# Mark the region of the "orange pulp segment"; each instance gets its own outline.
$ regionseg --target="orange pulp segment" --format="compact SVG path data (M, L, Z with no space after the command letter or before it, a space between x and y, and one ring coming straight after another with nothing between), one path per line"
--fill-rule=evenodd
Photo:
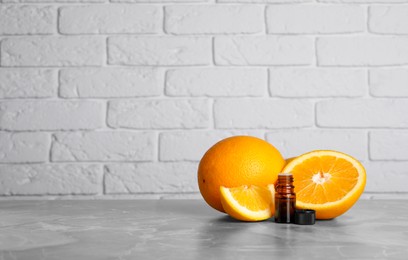
M266 187L251 185L245 185L237 187L229 188L222 186L220 188L222 206L227 214L236 219L244 221L259 221L267 219L273 216L274 212L274 196L275 190L273 184Z
M316 210L316 219L330 219L338 216L344 213L353 206L363 192L366 181L366 173L364 167L354 158L346 154L335 151L319 150L304 154L294 159L287 164L282 171L286 173L292 172L294 178L294 182L296 197L296 208L311 209Z

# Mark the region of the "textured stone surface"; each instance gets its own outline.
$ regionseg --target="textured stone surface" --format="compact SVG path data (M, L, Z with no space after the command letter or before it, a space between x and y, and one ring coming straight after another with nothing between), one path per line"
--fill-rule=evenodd
M82 6L64 7L60 9L59 24L60 33L71 34L124 33L154 33L159 31L161 23L161 10L155 6L114 5L99 5L95 6Z
M239 5L194 5L189 6L169 6L165 7L165 31L172 34L221 34L240 33L244 34L253 33L261 33L264 29L264 8L261 6Z
M53 195L76 194L96 194L101 191L102 167L97 165L84 165L62 164L55 165L45 164L34 164L30 165L0 165L0 195Z
M271 36L221 37L215 37L214 46L215 61L217 65L307 65L312 63L314 55L313 46L313 42L311 38L296 36Z
M109 102L108 119L109 126L116 128L159 129L162 128L166 129L179 128L201 128L208 127L210 117L209 104L206 100L200 99L195 100L180 99L176 100L148 100L126 101L113 101Z
M331 37L319 38L316 45L317 51L317 56L318 64L322 66L371 66L394 65L408 65L408 37L379 37L369 36L367 37Z
M291 224L277 224L270 220L253 223L238 222L212 209L202 200L187 200L87 201L17 201L1 202L0 213L2 230L0 254L4 259L15 258L25 260L34 260L47 258L52 260L85 259L195 259L199 260L212 259L234 260L243 256L250 259L268 259L272 256L281 259L355 259L404 259L407 251L406 247L408 222L408 204L407 200L359 201L345 214L335 219L326 221L318 221L312 226L302 226Z
M367 75L364 70L348 69L327 69L321 68L317 69L313 68L275 68L269 70L269 76L270 92L272 96L289 97L329 97L333 96L338 97L356 97L364 95L367 87Z
M11 5L2 5L0 8L0 35L13 35L36 34L51 34L55 31L56 23L56 16L52 6L31 6L25 5L21 6Z
M324 127L358 127L362 128L367 127L408 127L408 114L405 112L408 111L408 101L404 100L383 100L363 99L361 100L330 100L318 102L316 107L317 125Z
M331 33L347 33L360 32L364 31L366 26L365 23L365 8L356 5L354 6L349 5L339 6L311 5L304 6L300 5L269 5L266 12L267 26L268 33L290 33L295 34L314 33L318 34Z
M92 37L32 37L28 38L10 38L2 41L1 56L1 64L5 66L73 66L80 65L84 66L101 65L104 59L104 54L106 53L105 44L102 38Z
M267 90L267 71L263 69L233 69L211 68L209 69L179 69L169 70L166 75L166 94L173 96L264 96Z
M56 96L57 90L57 84L58 80L56 71L49 69L0 69L0 98L44 98L49 97Z
M49 155L50 138L48 134L44 133L16 133L0 132L0 163L14 163L37 162L43 162L48 161Z
M313 125L313 108L312 103L305 101L298 101L292 100L288 101L282 100L252 99L247 99L243 100L237 99L220 99L215 101L214 108L214 118L216 128L246 128L250 129L300 127L305 127Z
M216 143L221 140L228 137L238 135L248 135L257 137L263 139L263 135L261 131L186 131L179 131L177 132L165 132L160 135L159 140L160 152L159 157L161 161L199 161L207 150ZM177 146L177 150L173 148Z
M95 97L99 98L110 97L127 97L150 96L158 96L161 92L161 88L159 84L159 75L157 70L144 68L120 69L111 69L105 68L103 69L65 69L60 71L60 85L59 94L63 97L73 98L77 97L86 98Z
M374 160L408 160L408 153L405 152L408 150L408 131L387 131L375 131L370 133L370 142L369 146L370 152L370 158Z
M103 162L108 161L144 161L153 160L155 149L155 143L153 134L149 133L119 132L113 132L87 132L63 133L55 134L53 139L51 151L51 157L52 161L99 161Z
M116 193L138 193L149 192L152 190L159 192L189 192L198 191L198 185L196 184L197 172L197 163L185 163L149 163L127 164L110 164L105 167L105 176L104 178L105 190L107 194Z
M375 96L380 97L408 97L408 87L407 89L408 81L408 69L374 69L369 72L370 93Z
M211 59L211 43L210 38L176 37L127 37L120 36L109 38L108 45L108 58L109 64L136 65L206 65L210 63Z
M58 130L81 129L93 129L102 127L104 123L105 106L102 102L88 101L31 101L0 101L0 130Z
M285 158L296 157L302 154L315 150L335 150L349 154L359 160L367 160L367 137L365 131L326 130L279 130L266 133L266 140L275 146L282 154Z

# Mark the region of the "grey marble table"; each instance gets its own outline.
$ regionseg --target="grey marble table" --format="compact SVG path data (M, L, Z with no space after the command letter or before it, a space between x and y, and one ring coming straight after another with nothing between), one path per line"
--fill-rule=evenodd
M181 259L342 259L408 259L408 201L359 201L352 209L342 216L330 221L318 221L314 226L301 226L290 224L277 224L270 220L261 222L247 223L236 221L223 214L213 210L200 200L124 200L120 201L0 201L0 259Z

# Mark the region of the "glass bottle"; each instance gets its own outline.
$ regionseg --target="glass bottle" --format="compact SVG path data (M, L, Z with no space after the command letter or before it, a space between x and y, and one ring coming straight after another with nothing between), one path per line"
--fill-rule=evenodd
M296 201L296 196L294 190L293 179L293 175L290 173L280 173L277 180L275 198L275 222L280 223L291 223L294 221L294 217Z

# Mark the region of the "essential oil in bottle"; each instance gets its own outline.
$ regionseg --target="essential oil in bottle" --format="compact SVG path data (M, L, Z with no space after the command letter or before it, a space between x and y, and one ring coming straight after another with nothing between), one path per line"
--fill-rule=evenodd
M296 201L296 196L294 190L293 179L293 175L290 173L279 173L276 186L275 201L275 222L280 223L291 223L294 221L294 217Z

